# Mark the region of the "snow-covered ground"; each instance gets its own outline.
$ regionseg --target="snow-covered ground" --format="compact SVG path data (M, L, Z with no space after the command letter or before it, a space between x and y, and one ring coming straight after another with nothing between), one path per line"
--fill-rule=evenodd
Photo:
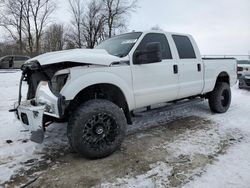
M166 141L159 145L148 149L154 151L158 148L166 150L176 156L191 156L195 157L195 154L204 155L210 155L217 152L217 146L221 139L229 135L231 141L238 140L235 144L230 145L226 151L217 156L215 161L205 166L200 174L192 176L192 179L184 183L184 187L238 187L240 188L249 187L250 183L250 91L244 90L239 90L236 86L232 88L233 99L231 107L227 113L223 114L214 114L210 113L206 105L201 105L198 110L195 108L189 108L178 111L160 111L154 114L149 112L144 113L142 117L135 118L134 125L129 127L129 132L133 132L134 129L143 129L165 123L174 118L196 115L214 123L214 129L203 131L190 131L179 135L171 142ZM0 185L9 180L12 176L19 175L40 162L46 163L50 163L54 153L58 154L63 153L68 149L66 134L66 126L61 124L56 124L47 130L45 142L41 145L33 143L29 141L29 133L24 131L19 122L15 119L13 114L8 112L17 98L19 80L21 73L13 71L13 72L0 71L0 133ZM134 176L129 175L111 182L103 182L102 187L113 187L117 186L128 187L166 187L169 183L169 177L174 167L164 161L159 161L150 165L150 170L145 173ZM140 134L138 139L147 135ZM200 108L205 108L201 111Z
M189 170L191 172L182 172L178 175L189 177L189 180L184 180L180 185L187 188L220 188L224 187L231 188L250 188L250 90L239 90L236 84L232 89L232 103L228 112L224 114L212 114L208 112L205 105L200 107L205 109L200 111L194 108L188 108L189 111L183 112L187 115L194 115L206 118L217 125L214 129L191 132L186 132L182 135L175 137L176 141L163 143L157 147L172 153L175 157L182 156L191 156L195 157L196 154L210 156L214 155L217 159L210 164L208 164L202 169ZM177 166L172 166L165 162L160 161L151 165L152 169L146 173L135 177L127 176L123 178L118 178L115 182L102 184L103 187L118 187L121 185L128 188L133 187L139 188L170 187L170 183L171 171ZM236 141L236 143L231 145L226 151L216 151L218 146L223 139L223 135L227 135L229 141ZM218 155L214 153L221 153Z
M0 131L0 184L4 183L4 182L9 180L11 176L16 174L17 171L21 170L23 171L30 168L31 166L40 161L43 161L49 163L50 161L50 157L43 157L49 155L54 152L45 150L48 145L55 150L59 149L63 152L64 148L57 148L58 144L55 143L61 143L60 147L67 147L67 143L66 132L65 126L59 125L55 125L55 131L48 130L47 138L44 144L40 145L29 141L30 134L24 130L19 121L15 118L13 113L8 112L13 106L14 102L16 102L18 97L18 90L19 80L21 75L21 71L0 71ZM28 86L24 85L23 93L25 94L27 87ZM61 136L57 139L59 134L65 134L65 136ZM60 139L65 138L65 140Z
M228 112L224 114L210 114L204 107L204 111L200 111L196 109L188 108L190 111L185 111L186 115L197 115L205 118L218 125L216 128L206 131L185 132L185 136L175 137L176 141L170 143L167 142L155 147L167 150L177 157L183 155L191 156L196 154L209 156L214 154L218 150L217 146L223 139L221 141L221 135L229 135L229 140L236 141L236 144L232 144L226 151L222 151L216 158L215 162L209 164L203 169L197 169L186 174L183 172L183 176L189 176L189 180L180 184L184 187L189 188L219 188L223 187L232 188L250 188L250 90L239 90L236 84L232 89L232 103ZM118 187L121 185L128 188L131 187L141 188L148 187L169 187L170 183L169 178L174 167L164 162L160 161L152 165L152 169L146 173L133 177L127 176L123 178L118 178L114 183L102 183L103 187Z
M225 131L229 129L236 130L244 135L244 139L238 144L233 146L227 151L225 155L221 155L218 159L218 161L213 164L208 166L205 173L202 176L187 184L185 187L207 187L209 188L214 187L218 188L222 187L233 188L237 187L240 188L250 188L250 90L240 90L235 86L232 91L233 96L232 105L230 109L227 113L223 114L218 114L207 117L210 119L218 123L220 126L221 131Z

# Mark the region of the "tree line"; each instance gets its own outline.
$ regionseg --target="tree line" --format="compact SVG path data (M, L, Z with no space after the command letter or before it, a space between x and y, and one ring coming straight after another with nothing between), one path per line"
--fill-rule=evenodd
M126 24L131 12L136 10L137 6L137 0L68 0L68 9L71 17L69 23L58 23L52 19L55 12L58 8L56 5L56 0L0 0L0 26L3 31L5 31L5 40L0 43L0 56L13 54L34 56L42 53L66 49L81 48L92 48L103 40L126 30L127 26Z

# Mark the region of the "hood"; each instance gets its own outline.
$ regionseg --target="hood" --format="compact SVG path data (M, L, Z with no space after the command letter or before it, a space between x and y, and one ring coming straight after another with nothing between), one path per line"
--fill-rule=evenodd
M106 50L100 49L75 49L73 50L68 50L53 52L47 53L40 55L28 60L26 63L32 62L33 61L37 61L39 62L41 66L45 65L61 63L62 62L71 62L87 64L99 65L106 66L110 66L111 63L118 61L120 61L120 58L110 55Z

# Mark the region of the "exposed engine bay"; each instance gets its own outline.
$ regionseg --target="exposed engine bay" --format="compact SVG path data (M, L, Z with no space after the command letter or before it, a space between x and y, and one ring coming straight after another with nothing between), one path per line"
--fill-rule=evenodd
M78 63L72 62L65 62L47 65L41 66L38 61L37 61L26 64L24 64L22 68L23 74L21 81L27 81L29 88L28 86L27 100L33 99L35 97L36 91L38 86L41 81L49 81L51 88L53 93L56 94L58 91L55 87L59 80L54 76L57 71L73 67L80 66L89 65L87 64ZM61 81L62 83L60 84L65 84L67 77L63 77Z

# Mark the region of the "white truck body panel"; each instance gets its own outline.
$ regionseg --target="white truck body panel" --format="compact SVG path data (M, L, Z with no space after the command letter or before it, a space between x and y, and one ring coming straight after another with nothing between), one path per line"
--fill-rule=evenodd
M161 62L154 64L147 64L135 65L133 61L133 54L136 49L146 34L151 33L149 30L148 32L144 32L132 49L129 54L130 61L133 79L133 85L136 108L138 108L158 103L175 100L177 97L179 90L179 84L175 84L179 82L179 76L172 74L173 70L173 66L176 61L176 55L177 57L176 51L172 51L172 55L173 59L171 60L163 60ZM168 40L172 40L170 34L164 33ZM170 48L174 49L173 42L169 42ZM156 33L163 33L161 32L153 31Z
M230 86L233 86L237 81L237 73L236 75L237 69L236 60L234 59L203 59L203 62L205 66L204 69L205 69L204 74L204 82L205 80L204 88L202 92L203 93L207 93L211 91L212 91L215 86L216 80L219 74L223 72L225 72L229 75Z
M68 121L70 126L78 126L77 130L83 131L82 139L89 135L88 140L92 137L93 143L98 143L101 137L105 143L115 142L113 136L106 136L112 132L125 132L126 123L132 124L131 112L138 108L150 106L154 104L185 99L202 98L208 98L211 111L219 113L226 112L230 106L231 98L230 88L227 83L231 86L235 84L237 79L237 67L235 59L202 59L198 48L193 38L189 35L156 31L136 32L118 36L104 42L97 47L102 49L79 49L48 53L31 59L24 64L19 90L19 99L13 110L23 126L31 131L31 140L42 144L44 137L44 129L53 121ZM28 82L29 90L26 102L21 100L21 85L24 80ZM80 136L68 128L69 141L73 144L71 135ZM74 123L69 121L71 116L80 118ZM81 114L75 112L80 107ZM107 137L112 137L112 141L107 141ZM85 134L86 126L90 133ZM83 121L85 112L88 117ZM116 122L120 122L119 127ZM85 146L86 141L81 147ZM87 106L91 104L95 106ZM90 123L92 128L89 128Z
M70 68L70 78L61 91L61 94L66 97L66 100L73 100L76 95L82 90L87 87L96 84L105 83L112 84L120 88L125 96L130 110L158 103L171 101L197 95L207 93L213 90L218 76L221 72L226 72L230 77L230 84L232 85L236 83L236 61L227 59L202 60L199 50L192 36L188 35L183 35L189 38L193 46L196 55L196 59L180 59L174 42L172 38L173 34L182 35L175 33L167 33L155 31L149 31L143 33L140 38L126 57L120 58L110 55L104 50L94 49L92 50L80 49L58 52L49 53L30 60L30 61L37 60L43 65L46 65L57 62L68 61L98 65L103 65L106 67L94 66L78 67ZM149 64L133 65L133 54L143 37L149 33L164 33L168 40L172 53L173 59L169 60L162 60L162 62ZM129 61L131 65L109 66L114 62L119 62L121 61ZM173 74L173 64L177 64L179 68L179 74ZM201 67L201 71L197 71L197 66L199 63Z
M136 103L136 107L138 108L158 103L175 100L177 99L179 89L178 82L178 75L172 74L173 68L172 69L174 62L171 60L163 60L161 63L153 64L135 65L131 67L132 71L133 79L133 83L134 95Z
M89 86L102 83L109 84L116 86L121 89L127 101L128 105L130 109L134 109L135 108L135 104L133 92L132 79L130 66L126 65L122 65L124 66L102 67L98 66L82 67L75 67L70 69L70 76L69 80L66 84L61 91L61 94L66 97L66 100L73 100L74 98L80 91ZM101 74L102 76L99 75Z
M202 93L204 85L204 71L205 71L204 67L204 63L201 62L201 59L200 52L192 36L188 35L189 38L193 46L195 54L196 54L196 59L180 59L178 54L177 57L177 61L180 68L179 69L179 86L180 88L178 93L178 97L179 99L184 98L190 96L197 95L201 93ZM198 64L200 65L201 71L198 71L197 69ZM176 45L175 47L171 50L176 50Z
M61 90L60 94L65 97L65 100L70 101L74 99L79 92L90 86L97 84L111 84L119 88L124 95L130 111L142 107L148 106L154 104L176 100L205 94L211 92L214 88L218 77L220 73L226 73L229 77L231 86L235 84L237 79L236 70L236 60L232 59L202 59L198 48L192 36L159 31L143 32L130 51L127 56L121 58L111 55L107 51L100 49L79 49L48 53L31 59L26 63L31 63L37 60L42 66L64 62L72 62L85 64L85 66L79 66L68 68L69 76L66 83ZM148 64L135 64L133 61L133 56L138 46L144 37L144 36L150 33L159 33L165 35L168 41L172 55L172 59L163 59L162 61ZM196 57L192 59L180 59L176 45L173 39L172 35L180 35L188 37L193 47ZM38 100L42 100L43 92L36 91ZM173 73L173 65L178 66L178 73ZM42 103L50 103L47 101L38 101ZM53 99L54 107L56 101ZM48 83L46 89L49 89ZM60 114L54 114L56 117ZM197 69L199 64L200 70ZM127 63L120 63L118 62L127 62ZM119 64L114 64L116 61Z

